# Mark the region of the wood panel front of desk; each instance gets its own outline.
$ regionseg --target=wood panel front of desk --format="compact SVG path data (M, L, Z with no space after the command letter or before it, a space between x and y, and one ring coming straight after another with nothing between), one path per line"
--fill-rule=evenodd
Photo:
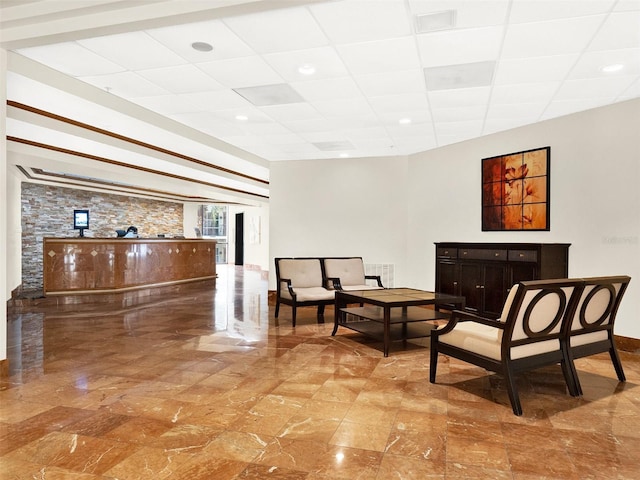
M194 239L134 239L120 238L106 239L77 237L75 238L45 238L43 246L43 278L45 295L112 293L156 286L162 286L216 278L216 242L212 240Z

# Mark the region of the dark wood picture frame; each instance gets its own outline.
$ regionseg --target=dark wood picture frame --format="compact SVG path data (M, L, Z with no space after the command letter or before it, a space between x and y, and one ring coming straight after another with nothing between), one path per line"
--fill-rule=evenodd
M482 231L550 231L550 146L482 159Z

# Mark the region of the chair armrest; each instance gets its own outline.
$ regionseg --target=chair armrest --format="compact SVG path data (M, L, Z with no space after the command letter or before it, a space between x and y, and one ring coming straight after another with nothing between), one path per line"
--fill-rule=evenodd
M343 290L340 279L339 277L327 277L327 281L330 282L332 282L333 286L334 289L339 290Z
M280 280L280 284L282 284L284 283L288 290L290 295L294 298L296 297L296 294L293 288L291 279L281 278Z
M431 333L444 334L449 333L455 327L458 322L470 321L490 326L496 328L501 329L505 329L505 324L497 320L480 316L472 313L460 310L453 310L447 324L441 328L436 329Z
M379 287L384 288L384 287L381 281L381 277L378 275L365 275L365 279L374 280L376 280Z

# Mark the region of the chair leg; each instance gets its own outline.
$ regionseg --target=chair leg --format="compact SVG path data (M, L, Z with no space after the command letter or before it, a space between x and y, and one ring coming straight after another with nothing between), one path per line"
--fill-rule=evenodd
M279 299L276 299L275 314L275 318L278 318L279 313L280 303Z
M321 304L322 305L318 305L317 314L318 317L323 317L324 315L325 305Z
M432 335L430 341L430 364L429 377L430 383L435 383L437 367L438 356L437 345L437 337Z
M623 369L617 350L613 342L610 349L609 348L609 353L617 375L620 382L625 382L626 378Z
M296 306L294 303L292 306L292 327L295 327L296 325L296 315L297 311Z
M570 395L576 397L582 395L581 388L574 363L571 354L566 346L562 346L562 353L563 358L561 365L562 370Z
M515 381L513 374L507 365L504 370L504 375L508 392L508 394L512 407L513 413L517 416L521 416L523 412L518 393Z

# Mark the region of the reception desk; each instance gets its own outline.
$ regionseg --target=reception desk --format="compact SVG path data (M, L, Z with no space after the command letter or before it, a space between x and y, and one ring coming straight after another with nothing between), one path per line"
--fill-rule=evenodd
M216 278L216 242L212 240L194 239L144 238L137 239L121 238L77 238L45 238L43 246L43 279L45 295L91 294L121 292L150 287L163 286Z

